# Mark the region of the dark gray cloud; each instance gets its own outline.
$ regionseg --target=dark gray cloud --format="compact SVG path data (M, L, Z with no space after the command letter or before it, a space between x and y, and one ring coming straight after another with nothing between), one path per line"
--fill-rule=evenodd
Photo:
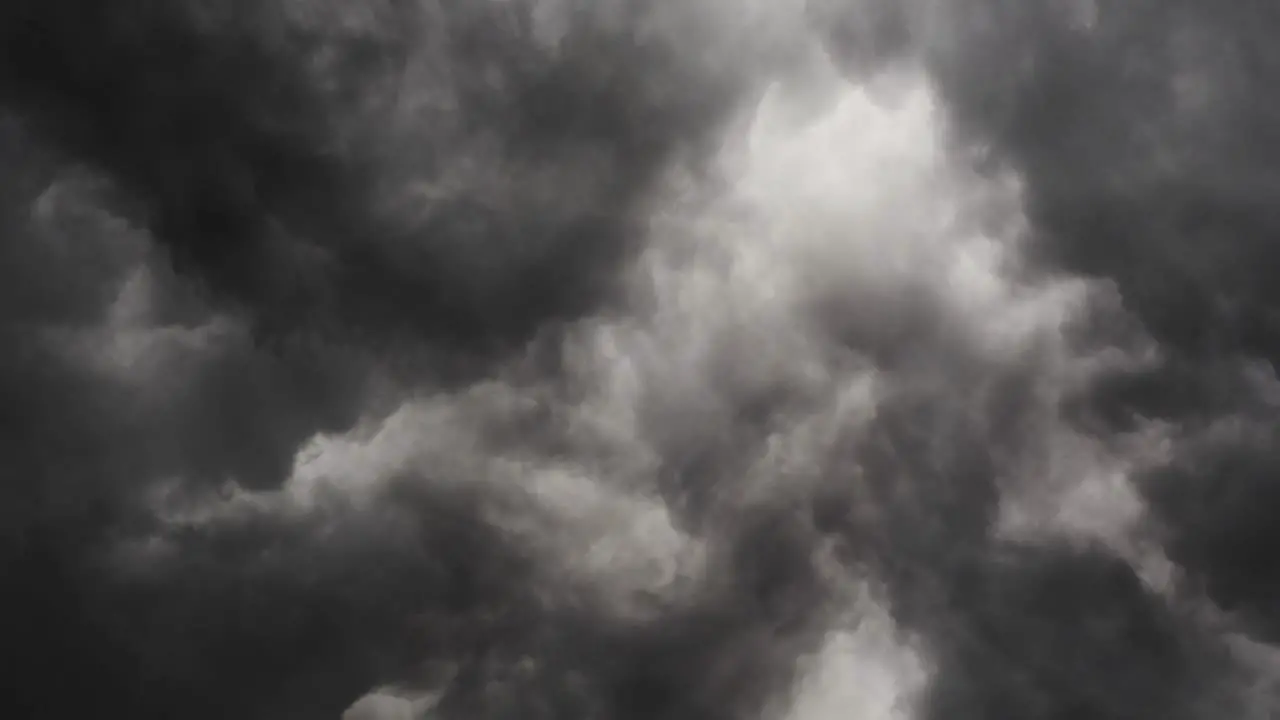
M1245 632L1269 641L1275 639L1275 577L1265 564L1272 542L1275 400L1279 300L1270 277L1275 260L1275 107L1270 90L1279 68L1270 40L1280 16L1262 3L1228 7L1203 3L1085 2L904 3L890 12L846 4L850 28L905 27L882 37L910 38L875 53L923 54L945 102L957 148L987 172L1014 171L1023 183L1029 270L1094 278L1113 286L1119 305L1093 307L1072 337L1080 347L1108 347L1145 361L1116 364L1065 401L1065 416L1098 438L1115 438L1155 423L1171 434L1166 454L1136 475L1156 533L1192 595L1203 594ZM1167 673L1212 674L1194 661L1177 670L1185 651L1142 649L1138 641L1097 640L1135 646L1121 664L1157 674L1144 682L1121 670L1107 671L1101 650L1059 650L1018 618L1054 615L1041 607L1019 606L985 622L1015 640L1011 665L982 659L964 648L938 681L936 717L1007 715L1038 717L1120 717L1211 712L1193 703L1172 711L1166 687L1188 685ZM979 572L1001 574L1019 604L1064 561L1045 558L1017 571L1003 564ZM1070 670L1066 657L1081 651L1099 665L1059 684L1022 669L1046 651L1051 675ZM1080 627L1125 593L1096 582L1075 617L1051 621ZM1166 612L1153 606L1111 626L1137 628ZM1151 635L1172 643L1185 622L1168 621ZM948 648L986 647L987 640L944 640ZM859 51L835 40L836 53L858 63ZM1061 593L1088 583L1062 580ZM1110 687L1107 678L1123 678L1127 689ZM1071 564L1100 564L1080 555ZM1220 657L1207 665L1227 668Z
M409 677L419 661L464 657L483 638L483 607L521 602L520 557L462 506L453 521L437 497L398 535L353 510L293 521L270 516L191 526L156 521L158 490L199 505L211 492L274 491L290 476L298 449L318 432L343 431L379 407L380 384L406 378L436 386L485 374L479 363L521 346L546 324L596 309L636 245L636 211L659 169L716 123L737 81L694 68L670 48L640 45L628 23L609 31L584 14L557 38L537 38L526 8L392 3L352 11L326 5L21 3L4 8L0 94L4 115L3 304L6 484L4 523L6 586L20 590L6 625L6 709L16 717L66 717L99 710L141 717L335 717L371 686ZM123 571L109 549L123 543L137 555ZM444 638L474 624L481 635ZM417 630L417 616L441 616Z
M1011 165L1025 181L1034 255L1049 271L1079 273L1114 282L1126 311L1156 345L1156 362L1101 378L1084 403L1103 434L1147 418L1171 422L1180 429L1173 457L1141 482L1158 519L1173 540L1170 552L1224 607L1248 607L1253 615L1274 604L1271 573L1243 559L1263 553L1270 543L1251 518L1269 513L1268 477L1275 456L1266 437L1277 420L1273 394L1280 328L1276 321L1280 301L1269 273L1275 261L1275 143L1270 127L1276 112L1269 90L1278 68L1269 38L1279 18L1263 5L1221 8L1199 3L969 3L954 7L932 53L935 71L960 132L996 162Z
M640 44L626 24L609 31L583 12L554 39L539 38L531 4L480 6L454 3L376 3L356 13L322 3L292 6L80 2L63 4L17 3L6 10L4 94L60 151L108 171L119 186L121 208L152 231L178 268L251 317L256 331L269 337L300 332L378 337L390 331L444 339L459 349L519 341L546 319L587 311L609 287L609 279L635 242L631 208L674 148L696 145L732 90L733 78L698 72L661 47Z
M0 571L16 602L0 623L8 717L321 718L396 712L452 718L757 718L887 717L894 699L921 718L1269 717L1280 586L1270 568L1280 298L1268 280L1272 223L1270 10L1172 2L576 2L173 3L17 0L0 9L0 426L6 473L0 503ZM866 690L846 701L814 677ZM1258 642L1252 656L1229 633Z
M1128 565L1105 552L1088 549L1011 546L998 548L959 580L949 601L953 619L932 632L943 647L939 675L927 694L926 717L981 717L1010 715L1039 718L1113 718L1150 716L1197 717L1197 698L1213 683L1218 668L1210 644L1186 633L1187 622L1145 589Z

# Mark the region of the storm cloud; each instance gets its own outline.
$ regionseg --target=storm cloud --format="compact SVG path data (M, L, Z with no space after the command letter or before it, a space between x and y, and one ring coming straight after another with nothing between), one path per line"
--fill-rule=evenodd
M59 718L95 713L141 718L524 718L679 719L1272 717L1280 700L1280 580L1270 562L1280 385L1280 293L1270 281L1275 194L1270 88L1280 75L1269 41L1280 16L1260 5L1088 0L502 1L42 2L18 0L0 8L0 447L4 452L0 563L11 605L0 622L6 717Z

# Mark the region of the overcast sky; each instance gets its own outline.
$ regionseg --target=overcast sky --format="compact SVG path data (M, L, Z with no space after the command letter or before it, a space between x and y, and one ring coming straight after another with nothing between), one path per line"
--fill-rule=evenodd
M1163 0L8 0L0 9L0 563L8 608L0 617L0 716L31 719L350 720L1072 720L1272 718L1280 715L1280 433L1280 98L1280 4Z

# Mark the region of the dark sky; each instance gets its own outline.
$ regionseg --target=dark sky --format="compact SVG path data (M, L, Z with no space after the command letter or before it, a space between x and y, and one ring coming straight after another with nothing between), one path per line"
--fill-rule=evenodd
M1280 494L1280 108L1280 4L1170 0L501 0L168 0L11 0L0 7L0 552L6 610L0 618L0 717L309 720L346 715L380 720L426 710L445 720L688 720L1272 718L1280 714L1279 522Z

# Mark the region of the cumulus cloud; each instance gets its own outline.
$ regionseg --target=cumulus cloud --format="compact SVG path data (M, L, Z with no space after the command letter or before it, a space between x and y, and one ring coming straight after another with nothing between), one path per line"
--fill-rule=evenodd
M0 514L0 566L16 607L4 615L5 709L12 717L57 718L92 712L143 718L867 718L1271 717L1276 705L1276 584L1267 560L1277 400L1276 298L1268 280L1270 201L1267 11L1152 2L614 1L170 3L20 0L0 9L0 376L6 476Z

